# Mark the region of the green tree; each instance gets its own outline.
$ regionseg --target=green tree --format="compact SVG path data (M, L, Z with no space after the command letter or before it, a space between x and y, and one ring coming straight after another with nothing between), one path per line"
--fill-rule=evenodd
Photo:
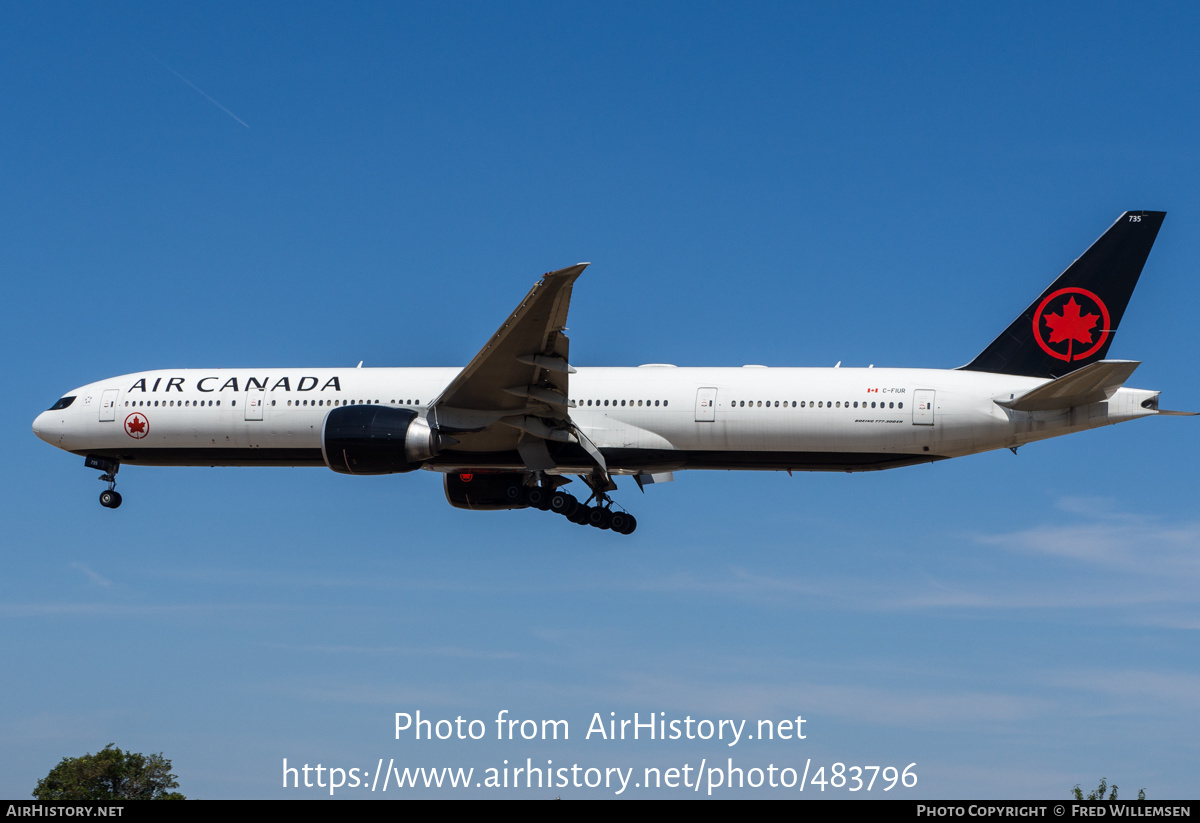
M182 800L187 798L172 789L179 787L175 775L171 773L171 762L160 753L147 756L139 753L125 752L110 743L101 751L75 758L65 758L44 778L39 781L32 795L40 801L83 801L98 802L116 800Z
M1076 784L1073 789L1073 795L1075 800L1079 801L1090 800L1088 801L1118 800L1118 786L1114 783L1109 788L1106 778L1102 777L1100 781L1097 789L1089 793L1087 797L1085 798L1079 784ZM1138 794L1138 800L1145 800L1145 789L1141 788ZM1105 793L1111 789L1109 795L1106 799Z

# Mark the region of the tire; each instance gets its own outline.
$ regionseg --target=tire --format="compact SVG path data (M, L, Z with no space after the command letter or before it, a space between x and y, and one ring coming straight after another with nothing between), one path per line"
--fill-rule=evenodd
M600 507L593 507L589 514L589 525L603 530L611 528L611 518L612 516L610 512Z
M637 524L636 518L627 512L613 513L613 530L623 535L631 535L636 528ZM624 521L618 527L618 517Z
M550 509L550 495L546 489L540 487L530 488L527 494L529 505L543 511Z
M549 506L550 510L569 518L578 508L580 504L573 496L564 492L556 492L550 496L550 502Z

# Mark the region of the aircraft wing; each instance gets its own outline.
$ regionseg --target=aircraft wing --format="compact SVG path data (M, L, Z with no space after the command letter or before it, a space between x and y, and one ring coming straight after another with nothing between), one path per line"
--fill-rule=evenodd
M436 400L434 406L466 409L520 411L531 405L551 406L565 415L567 400L567 375L573 370L568 364L568 340L564 333L573 284L589 263L580 264L545 274L490 339Z
M582 263L544 275L484 346L432 404L432 412L438 428L458 440L455 451L492 451L515 447L530 470L542 470L555 467L544 441L578 443L592 456L601 472L607 474L602 456L569 419L569 375L575 371L569 364L569 340L564 334L573 284L589 263Z

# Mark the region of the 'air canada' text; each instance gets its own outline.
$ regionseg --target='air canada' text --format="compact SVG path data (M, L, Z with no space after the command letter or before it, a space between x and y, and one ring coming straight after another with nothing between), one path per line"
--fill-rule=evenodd
M195 381L195 389L201 392L245 391L293 391L292 378L287 376L279 377L272 385L270 376L260 378L252 376L246 377L240 388L238 376L228 377L218 388L215 383L222 378L217 376L206 376ZM139 378L129 389L129 392L139 391L150 393L159 391L164 378L156 378L151 386L147 387L147 378ZM316 376L301 376L296 379L295 391L304 392L316 390L320 382ZM163 392L174 391L185 392L186 377L169 377L162 388ZM339 376L332 376L320 385L320 391L332 390L341 391Z

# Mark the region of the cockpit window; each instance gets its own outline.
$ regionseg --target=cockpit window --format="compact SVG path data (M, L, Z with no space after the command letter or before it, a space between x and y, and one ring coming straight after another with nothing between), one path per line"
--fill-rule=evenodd
M50 407L49 411L54 411L64 409L70 406L76 398L76 396L65 396L58 400L54 405Z

